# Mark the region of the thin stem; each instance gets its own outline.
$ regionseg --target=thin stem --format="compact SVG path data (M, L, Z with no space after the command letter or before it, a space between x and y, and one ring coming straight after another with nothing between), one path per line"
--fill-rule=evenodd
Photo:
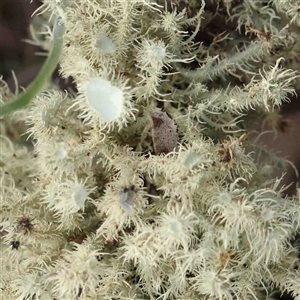
M50 77L59 62L61 52L63 43L63 38L64 28L63 24L60 24L61 19L56 18L54 25L53 32L53 44L52 49L48 57L36 78L27 88L25 91L16 96L16 98L11 101L4 104L0 106L0 117L8 113L10 113L27 105L41 89Z

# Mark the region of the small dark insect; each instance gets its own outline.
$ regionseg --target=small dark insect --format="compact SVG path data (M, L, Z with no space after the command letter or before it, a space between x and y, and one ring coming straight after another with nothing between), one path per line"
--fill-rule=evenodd
M19 246L20 246L20 242L18 241L13 241L10 243L12 247L12 249L14 249L18 250Z

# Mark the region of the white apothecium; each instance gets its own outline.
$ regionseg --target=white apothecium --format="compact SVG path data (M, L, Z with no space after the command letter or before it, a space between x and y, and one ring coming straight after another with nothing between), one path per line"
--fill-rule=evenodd
M93 108L99 115L101 119L105 122L113 122L121 116L124 104L124 100L123 91L119 88L113 85L107 80L98 77L91 80L88 84L86 90L86 95L89 103Z

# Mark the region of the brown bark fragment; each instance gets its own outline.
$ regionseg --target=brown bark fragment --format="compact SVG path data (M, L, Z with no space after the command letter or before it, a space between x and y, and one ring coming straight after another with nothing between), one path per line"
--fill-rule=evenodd
M154 109L151 113L152 123L153 121L152 133L152 137L154 148L154 152L158 155L163 153L166 154L173 151L176 147L178 139L177 127L172 119L164 112L159 109Z

